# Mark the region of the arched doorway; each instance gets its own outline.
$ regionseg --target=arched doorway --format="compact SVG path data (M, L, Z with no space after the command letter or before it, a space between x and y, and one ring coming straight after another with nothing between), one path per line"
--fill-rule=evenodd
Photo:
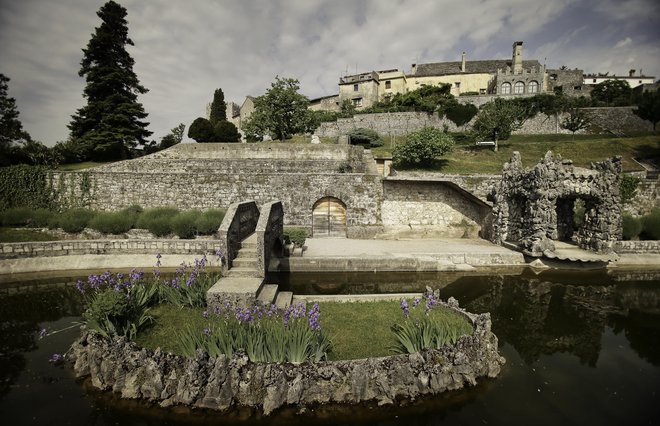
M320 199L314 204L312 213L313 217L312 223L313 227L312 232L313 237L317 238L322 237L346 237L346 205L340 200L333 197L325 197Z

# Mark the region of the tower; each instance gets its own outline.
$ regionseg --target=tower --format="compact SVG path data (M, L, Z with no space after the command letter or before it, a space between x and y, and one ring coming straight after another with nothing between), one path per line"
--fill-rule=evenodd
M523 66L522 53L522 49L523 41L517 41L513 43L512 64L513 74L522 74Z

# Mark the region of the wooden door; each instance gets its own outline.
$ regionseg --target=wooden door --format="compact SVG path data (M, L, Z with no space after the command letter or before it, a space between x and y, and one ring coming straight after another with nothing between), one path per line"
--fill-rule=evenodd
M331 197L326 197L317 201L313 208L313 229L312 233L314 238L325 237L346 237L346 209L344 203L338 199Z

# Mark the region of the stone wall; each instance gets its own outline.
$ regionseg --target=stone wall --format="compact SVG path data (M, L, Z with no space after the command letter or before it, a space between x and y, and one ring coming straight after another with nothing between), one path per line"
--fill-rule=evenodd
M424 127L433 127L442 129L446 126L449 132L465 131L463 127L456 126L452 121L445 118L438 118L437 114L428 114L420 112L399 112L395 113L358 114L350 118L342 118L334 122L323 123L314 133L320 137L336 137L347 134L357 128L368 128L374 130L383 135L404 135L419 130ZM635 107L605 107L603 108L586 108L582 109L592 122L590 128L575 133L611 133L619 135L652 131L652 124L639 118L632 112ZM555 117L539 113L534 117L527 120L521 129L517 130L514 134L572 134L568 130L561 128L560 124L569 114L565 114ZM461 103L474 103L477 107L491 101L493 96L467 96L458 98ZM464 126L468 130L472 121Z
M660 181L657 179L641 179L636 190L635 195L631 201L626 205L624 207L624 211L635 216L642 216L651 212L655 208L660 208Z
M186 144L176 146L157 154L93 169L84 172L91 186L90 194L80 194L82 172L62 172L54 174L54 188L62 187L67 199L79 199L83 195L90 201L86 205L94 209L115 211L134 204L145 207L176 206L181 209L227 208L230 204L253 199L259 206L278 199L283 203L286 225L311 226L313 204L321 198L329 196L337 198L347 205L347 236L374 234L368 227L379 225L382 184L372 157L360 147L331 145L263 144ZM288 170L300 169L296 172L283 172L254 165L261 160L287 164ZM190 172L185 163L196 164L203 155L208 155L212 161L205 163L208 167ZM309 161L323 161L329 170L307 169L297 166L299 161L304 165ZM337 168L346 163L355 163L354 173L336 173ZM247 159L243 168L225 169L226 163L238 168L240 155ZM227 161L221 155L227 155Z
M422 180L426 181L451 182L463 189L469 192L483 201L487 201L488 196L492 188L498 185L502 179L501 175L478 174L466 175L455 175L432 172L416 171L397 171L393 178L397 180L419 181Z
M420 232L437 234L446 237L459 238L463 237L476 238L486 215L491 209L484 203L475 202L474 198L466 194L450 182L397 180L388 178L384 183L384 200L381 208L382 220L385 232Z
M232 263L241 247L241 242L255 231L256 226L259 220L259 210L255 201L243 201L234 203L229 206L217 233L219 241L221 241L220 249L226 260L223 264L224 271L232 267Z
M615 251L620 254L660 254L660 241L652 240L648 241L618 241L615 247Z
M165 254L205 254L214 253L222 246L220 240L180 240L146 239L134 240L124 239L122 240L75 240L40 242L4 243L0 244L0 259L7 259L33 257L45 257L94 254L153 254L154 256L158 253Z
M283 230L284 216L283 206L280 201L264 204L260 210L260 216L255 229L257 237L257 267L260 274L259 277L264 277L268 270L272 252L279 246L281 250Z
M376 402L381 405L391 404L402 398L408 399L476 385L478 378L497 376L505 360L497 353L497 338L491 331L490 314L473 315L460 310L473 324L476 332L471 336L462 336L455 345L416 354L354 360L296 364L282 363L251 363L243 353L230 358L223 356L212 358L201 355L192 360L160 351L140 348L122 338L109 339L87 331L73 344L68 354L78 378L89 377L94 388L120 394L123 398L148 400L163 406L183 405L224 411L236 406L248 406L260 408L266 416L282 406L291 405L303 406L327 403L355 404L363 402Z

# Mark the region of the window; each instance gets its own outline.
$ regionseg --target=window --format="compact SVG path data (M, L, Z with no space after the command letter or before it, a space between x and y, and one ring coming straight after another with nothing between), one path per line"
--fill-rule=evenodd
M353 89L354 91L358 91L359 89L359 84L354 84Z
M386 81L385 84L385 89L391 89L391 81Z
M539 86L538 82L533 80L532 82L531 80L528 86L528 93L536 93L538 92Z
M514 94L523 94L525 85L522 81L519 81L514 84Z
M511 84L507 82L506 82L502 84L501 89L501 94L510 94L511 92Z
M593 79L592 82L595 83L597 82L597 79Z
M574 86L573 89L577 91L581 91L582 90L582 86L580 85L576 85L578 86Z
M462 83L458 82L455 82L455 88L460 89L460 84Z
M361 107L362 105L362 98L355 98L351 100L353 101L352 102L353 106L357 107Z
M479 93L481 95L485 95L486 93L486 89L484 88L480 88Z

